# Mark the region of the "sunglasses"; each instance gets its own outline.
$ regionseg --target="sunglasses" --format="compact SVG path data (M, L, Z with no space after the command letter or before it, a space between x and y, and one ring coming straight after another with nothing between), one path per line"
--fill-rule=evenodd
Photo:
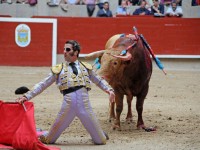
M64 50L68 52L72 50L71 48L64 48Z

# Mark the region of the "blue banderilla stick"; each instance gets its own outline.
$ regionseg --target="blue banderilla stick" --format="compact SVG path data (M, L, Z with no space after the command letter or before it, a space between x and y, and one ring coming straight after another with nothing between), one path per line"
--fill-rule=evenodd
M158 67L162 70L165 75L167 74L164 70L164 66L161 62L155 55L152 49L149 44L148 44L146 40L142 34L139 35L142 40L144 44L147 48L152 56Z
M96 58L92 66L96 66L95 67L97 70L100 69L101 65L99 61L99 58Z
M156 57L152 49L142 34L138 35L137 28L134 26L133 29L133 31L137 39L138 39L138 36L142 39L142 43L143 42L145 46L148 50L152 56L158 67L162 70L165 75L166 75L166 72L164 71L164 67L160 60Z

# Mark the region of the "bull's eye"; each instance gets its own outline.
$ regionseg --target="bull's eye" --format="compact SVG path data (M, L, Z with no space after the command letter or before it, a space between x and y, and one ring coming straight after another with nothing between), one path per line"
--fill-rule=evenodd
M117 65L117 62L114 62L114 65Z

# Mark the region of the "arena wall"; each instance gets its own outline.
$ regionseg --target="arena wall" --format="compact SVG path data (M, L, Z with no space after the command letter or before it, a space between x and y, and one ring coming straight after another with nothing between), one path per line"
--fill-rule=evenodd
M54 65L56 64L57 46L57 20L55 19L45 19L15 18L1 18L0 16L0 44L1 42L0 49L0 65L3 66L49 66L53 64ZM27 41L31 41L28 45L23 47L23 45L17 44L18 42L18 38L20 38L19 34L17 30L18 25L22 25L22 35L24 32L29 33L30 33L30 37L26 36L25 35L26 39L21 43L27 43ZM27 31L27 29L23 26L26 25L31 29Z
M156 54L160 57L175 58L200 58L200 44L199 40L200 30L200 19L196 18L155 18L151 16L133 16L131 17L100 18L67 17L52 17L49 19L57 20L57 33L56 37L57 43L53 45L52 42L53 35L52 24L44 23L27 23L30 27L32 32L31 42L29 46L21 48L16 45L14 38L14 31L17 25L21 23L26 23L21 17L19 22L0 22L0 43L1 41L0 50L0 65L29 66L49 66L53 64L52 60L55 59L52 55L53 46L56 50L58 55L62 54L65 41L69 39L74 39L80 42L82 49L81 53L84 54L98 50L103 50L106 42L112 35L122 33L128 34L132 32L133 25L137 27L139 34L143 34ZM31 18L35 20L48 19L45 17L38 17ZM10 19L8 18L0 18L1 20L4 19ZM54 62L58 62L57 58Z
M63 53L63 46L64 42L68 39L76 39L81 43L82 47L82 54L91 52L95 50L99 50L103 49L106 42L112 35L122 33L133 33L132 29L135 25L138 29L139 34L143 34L154 50L156 54L161 55L200 55L200 44L199 42L200 28L194 28L200 26L200 19L184 18L157 18L150 16L137 16L133 17L127 17L105 18L73 18L58 17L58 54Z

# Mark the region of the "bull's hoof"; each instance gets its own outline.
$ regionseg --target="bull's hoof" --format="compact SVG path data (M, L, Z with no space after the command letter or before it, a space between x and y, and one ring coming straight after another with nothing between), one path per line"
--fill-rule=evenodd
M133 121L133 119L131 118L126 118L126 122L129 124L131 124Z
M118 125L113 125L112 128L114 130L121 131L121 127Z
M139 130L144 129L146 128L144 124L140 125L137 125L137 129Z
M109 121L110 123L115 121L115 118L111 117L110 119L109 117Z

